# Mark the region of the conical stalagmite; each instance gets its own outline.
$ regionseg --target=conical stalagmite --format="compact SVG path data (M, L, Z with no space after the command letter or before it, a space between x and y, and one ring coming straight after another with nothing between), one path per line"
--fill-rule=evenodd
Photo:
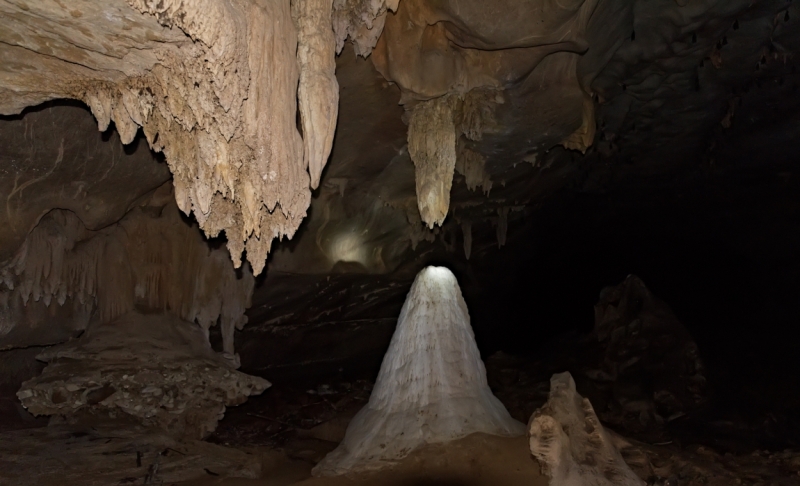
M533 413L528 426L531 452L541 464L543 472L550 477L550 486L641 486L645 484L627 465L599 421L590 402L577 393L575 383L569 372L552 375L548 402Z
M384 358L378 378L367 405L356 415L349 425L343 442L314 468L313 475L326 476L383 468L425 444L447 442L478 432L503 436L516 436L524 434L524 425L511 418L504 406L492 393L487 382L485 368L476 345L467 308L456 279L452 272L446 268L429 266L418 273L404 304L390 346Z

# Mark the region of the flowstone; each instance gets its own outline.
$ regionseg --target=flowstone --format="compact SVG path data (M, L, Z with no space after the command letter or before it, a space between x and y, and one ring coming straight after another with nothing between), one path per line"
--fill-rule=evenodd
M590 402L578 394L572 376L567 372L553 375L548 402L533 413L528 426L531 452L542 464L543 472L550 476L550 486L640 486L645 484L628 466L599 421Z
M511 418L504 406L492 393L487 382L485 368L476 345L467 308L455 276L447 268L430 266L424 269L417 275L401 311L397 326L368 403L351 421L342 443L312 470L315 476L329 476L383 468L406 456L412 451L426 444L447 442L478 432L502 436L516 436L524 434L524 425Z

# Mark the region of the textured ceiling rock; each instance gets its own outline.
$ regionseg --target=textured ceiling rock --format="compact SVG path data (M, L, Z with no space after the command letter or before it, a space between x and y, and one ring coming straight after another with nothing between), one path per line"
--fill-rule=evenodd
M0 191L4 208L0 212L0 266L4 265L14 254L41 217L55 207L73 211L89 229L98 230L119 220L136 200L169 180L169 172L166 165L157 161L140 138L124 149L116 132L110 131L103 134L96 132L96 123L85 108L63 104L28 111L22 116L0 117Z
M585 29L598 0L579 0L564 4L557 2L516 2L506 5L502 2L426 2L419 0L406 0L400 4L397 14L389 17L372 59L385 78L398 84L401 89L401 104L408 104L412 112L409 130L409 153L417 168L417 197L422 221L432 228L434 224L442 225L448 210L457 141L461 134L453 132L451 116L446 112L454 95L464 96L476 91L511 89L527 78L537 66L553 53L575 53L550 59L551 69L562 71L577 83L577 55L586 51ZM594 139L594 112L591 97L585 93L581 116L583 121L577 132L563 139L565 146L585 151ZM464 130L465 138L478 141L481 136ZM504 12L516 12L511 22L496 20L507 17ZM414 101L423 101L422 105L415 105Z
M195 227L184 222L174 204L170 185L165 185L143 201L116 224L97 231L89 230L73 212L66 210L53 210L33 229L12 261L0 269L0 347L51 343L50 327L38 322L31 323L20 319L24 307L33 302L42 303L55 314L58 307L68 305L91 315L95 310L99 322L109 322L135 309L168 312L190 322L197 322L207 335L210 327L219 323L223 330L223 353L233 364L238 363L233 344L233 331L248 322L243 312L249 306L255 280L249 270L234 271L223 249L211 249ZM20 341L28 326L38 327L38 342Z
M125 144L131 142L140 126L153 150L164 152L174 179L176 201L185 213L193 212L205 234L213 237L224 231L236 267L245 249L256 273L261 271L273 239L292 236L306 213L310 199L309 184L316 186L330 149L336 117L337 91L333 76L334 34L311 35L323 25L330 27L330 3L301 2L297 10L300 47L288 0L259 3L247 1L133 0L98 4L85 0L66 7L56 1L39 2L33 9L22 2L0 2L4 20L0 98L0 112L8 114L52 98L76 98L89 105L102 131L113 120ZM303 70L299 93L306 147L296 127L299 71ZM313 181L305 170L310 164Z
M396 11L400 0L334 0L333 7L333 28L336 38L336 53L341 53L346 39L350 38L353 42L356 54L367 58L371 53L381 35L388 11Z

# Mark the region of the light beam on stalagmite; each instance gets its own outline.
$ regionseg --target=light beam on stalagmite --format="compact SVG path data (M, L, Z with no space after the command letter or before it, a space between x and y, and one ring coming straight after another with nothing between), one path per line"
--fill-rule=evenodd
M488 386L485 368L476 345L467 308L455 276L448 268L428 266L418 274L402 308L396 329L382 364L378 378L367 405L356 415L349 425L343 442L314 468L313 474L320 476L338 475L350 472L379 469L393 463L424 444L447 442L478 432L502 436L516 436L524 434L524 425L513 419Z

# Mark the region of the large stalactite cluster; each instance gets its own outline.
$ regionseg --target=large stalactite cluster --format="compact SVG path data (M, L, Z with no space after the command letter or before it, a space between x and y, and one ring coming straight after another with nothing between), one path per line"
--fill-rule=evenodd
M194 214L204 232L212 237L224 232L236 267L244 250L256 274L261 272L273 239L293 236L310 204L310 188L316 187L331 149L338 108L338 87L334 74L335 38L331 25L332 1L297 1L292 9L289 0L257 3L244 0L206 1L176 0L167 1L129 0L129 5L143 16L137 17L119 0L99 8L104 17L93 25L80 20L98 8L88 1L74 3L69 10L56 2L44 2L33 8L8 1L0 6L9 28L0 40L13 47L2 50L6 67L0 92L0 113L15 113L30 105L54 98L74 98L84 101L96 116L101 132L113 121L124 143L132 142L140 126L153 150L164 152L174 179L176 201L183 212ZM303 135L297 131L298 99ZM109 47L114 40L125 40L115 50ZM34 64L36 69L19 69L21 64Z

